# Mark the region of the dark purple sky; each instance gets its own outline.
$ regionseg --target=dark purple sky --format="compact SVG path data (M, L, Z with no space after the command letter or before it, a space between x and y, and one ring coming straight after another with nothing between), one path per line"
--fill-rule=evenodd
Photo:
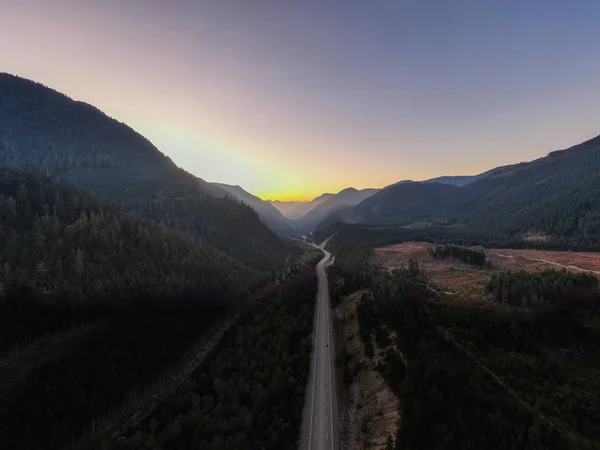
M378 187L403 179L422 179L440 175L477 173L500 164L529 160L600 134L597 111L600 104L600 1L466 0L411 1L343 0L169 0L0 0L0 69L40 81L71 96L93 104L138 130L178 163L204 179L237 184L263 197L305 198L347 187Z

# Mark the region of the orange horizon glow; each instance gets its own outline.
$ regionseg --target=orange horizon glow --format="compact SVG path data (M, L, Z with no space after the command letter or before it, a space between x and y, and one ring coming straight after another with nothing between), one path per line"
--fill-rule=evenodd
M312 192L302 195L304 194L291 193L293 194L261 194L263 193L254 194L262 200L267 201L293 202L307 202L311 201L324 193L325 191L318 193Z
M378 185L364 184L345 184L341 183L334 186L330 185L323 186L322 189L317 189L311 188L310 190L302 191L278 191L262 193L264 192L251 193L254 195L265 201L274 201L276 200L284 202L309 202L326 193L335 194L347 188L354 188L358 190L369 189L380 189L392 183L383 183Z

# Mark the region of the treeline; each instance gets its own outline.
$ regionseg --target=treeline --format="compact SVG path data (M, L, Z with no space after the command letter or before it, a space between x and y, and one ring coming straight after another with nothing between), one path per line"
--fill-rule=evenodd
M231 328L211 356L192 375L190 380L183 385L146 420L125 438L119 439L113 448L128 449L269 449L276 450L293 448L299 436L306 383L308 378L309 358L312 346L311 336L317 284L313 267L308 267L291 282L281 301L263 303L244 314L235 328Z
M588 306L597 305L600 298L600 291L598 287L598 277L593 274L584 272L571 272L563 269L561 270L546 270L541 272L533 273L522 271L505 271L493 274L486 287L487 292L491 294L496 302L515 306L532 307L542 305L555 304L559 302L573 302L572 306Z
M333 248L340 243L353 243L357 245L386 246L411 241L419 241L442 245L453 244L467 247L474 246L482 246L486 248L533 248L547 250L600 251L600 244L590 235L585 237L577 236L552 235L549 239L541 240L524 240L521 232L510 233L505 230L475 225L463 226L438 226L434 222L421 228L407 228L395 225L385 225L385 226L337 223L322 229L318 229L314 232L315 240L321 240L337 232L329 243L327 248Z
M521 236L515 236L505 233L492 233L488 231L465 227L441 226L426 226L422 228L407 228L399 226L373 226L353 224L338 224L316 234L322 233L327 236L338 230L329 243L328 247L334 248L338 245L367 245L373 247L386 246L411 241L419 241L442 245L452 244L465 247L476 246L506 248L524 248L533 247L537 244L524 242ZM553 244L548 244L550 249Z
M486 257L485 252L466 247L454 245L434 245L428 248L428 254L435 259L446 259L453 258L464 262L468 264L482 266L486 265Z

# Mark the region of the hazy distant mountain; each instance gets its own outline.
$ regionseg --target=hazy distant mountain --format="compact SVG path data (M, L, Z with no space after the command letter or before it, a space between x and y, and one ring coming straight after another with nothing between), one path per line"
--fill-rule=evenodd
M48 175L66 180L86 189L100 199L114 203L126 210L192 236L200 243L212 244L225 253L255 268L270 269L284 259L284 243L262 223L254 211L230 199L213 197L223 197L223 191L179 168L144 137L126 125L109 117L93 106L72 99L40 84L8 74L0 74L0 165L18 168L32 167Z
M225 191L236 199L243 202L256 211L261 218L272 230L281 235L291 235L294 231L290 221L276 208L271 203L249 193L239 186L235 185L236 186L220 183L210 183L213 185Z
M305 229L309 230L315 226L328 215L327 214L335 208L343 205L352 206L357 204L378 192L378 189L368 189L358 190L354 188L347 188L331 196L317 206L313 208L297 220L298 225L299 224Z
M309 203L306 201L288 201L270 200L266 200L270 203L277 209L285 216L289 218L293 218L293 211L300 206Z
M281 212L291 219L297 219L301 217L307 213L314 208L331 198L335 194L328 193L324 193L310 201L304 202L276 202L275 206L280 208L287 203L294 204L296 205L292 208L283 207L288 211L284 212L280 209Z
M453 222L465 226L477 226L489 233L538 233L552 236L556 242L568 237L572 245L600 237L600 136L565 150L551 152L546 156L528 163L499 167L485 173L478 179L460 187L432 182L402 183L387 187L354 207L350 215L351 220L362 223L379 224L400 224L427 219L449 219Z

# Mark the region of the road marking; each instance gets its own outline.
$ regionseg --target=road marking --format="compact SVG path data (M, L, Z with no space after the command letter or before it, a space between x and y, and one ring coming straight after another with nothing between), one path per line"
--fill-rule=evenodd
M330 396L330 400L329 404L330 410L330 416L331 438L332 448L334 448L333 422L334 419L332 405L333 405L332 394L333 396L331 385L332 376L331 369L331 346L329 346L328 358L329 374L330 390L329 388ZM326 305L327 315L327 339L329 344L333 344L333 340L331 339L330 322L330 305L328 300ZM326 285L325 287L328 292L328 286ZM329 297L328 293L326 297Z
M319 323L320 309L319 292L317 292L316 301L317 316L316 317L316 329L317 329L315 337L314 355L313 378L313 386L311 404L311 417L314 417L315 390L316 380L317 357L318 349L318 325ZM312 433L312 426L313 422L311 419L309 430L309 437ZM312 439L309 438L308 450L312 449L311 448ZM318 275L318 268L317 270L317 277Z
M333 403L333 390L334 382L332 370L332 358L333 352L331 346L333 342L332 337L330 302L329 295L327 275L325 271L326 263L331 257L329 252L324 251L324 256L317 266L318 283L316 325L314 337L315 341L313 362L311 403L310 412L311 416L309 428L308 449L321 450L335 450L334 420ZM314 411L318 411L315 417ZM326 425L329 420L329 427ZM327 357L327 361L322 360Z

